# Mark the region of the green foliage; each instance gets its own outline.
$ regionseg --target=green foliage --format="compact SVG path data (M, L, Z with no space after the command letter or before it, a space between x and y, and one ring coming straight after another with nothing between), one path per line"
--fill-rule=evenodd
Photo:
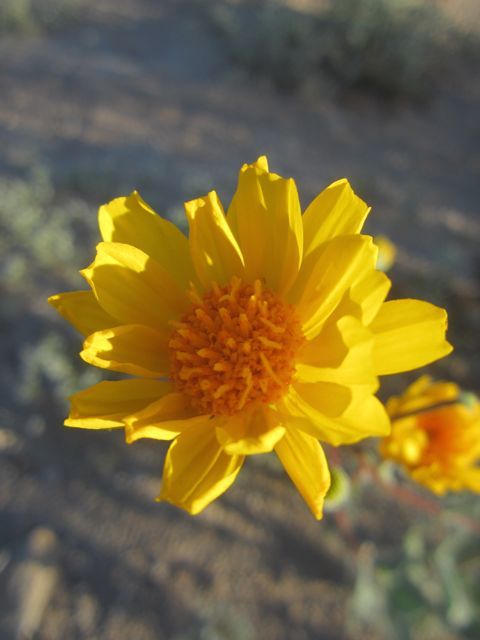
M209 6L210 16L214 25L223 38L225 45L234 61L253 75L268 77L278 89L286 91L297 91L304 85L313 71L318 60L319 50L316 34L316 23L304 14L296 12L274 2L270 2L261 8L246 8L242 10L226 5Z
M184 634L175 636L172 640L253 640L254 635L252 627L248 619L236 609L229 605L225 604L223 606L219 605L212 607L207 607L203 610L204 620L196 624L194 629Z
M27 344L21 345L18 353L19 361L17 384L15 391L16 396L20 402L34 405L38 403L43 404L46 394L48 399L60 407L65 407L68 398L73 392L97 383L102 377L100 371L91 367L81 366L78 359L73 356L78 348L78 340L76 350L72 342L61 330L56 334L51 331L45 331L35 345Z
M331 483L330 488L325 498L325 509L328 511L334 511L345 506L345 504L349 501L351 494L350 478L341 467L331 467Z
M72 265L84 266L92 256L93 246L93 230L96 220L94 210L81 200L70 199L66 202L55 202L53 191L46 175L39 172L30 183L19 180L0 180L0 253L3 258L0 267L0 275L8 290L13 293L26 295L33 292L45 283L51 286L79 283L80 277L71 278L75 271Z
M405 534L403 547L392 556L379 560L372 545L362 547L359 554L357 582L352 599L352 613L355 619L366 623L376 630L380 630L393 640L408 640L412 638L447 638L460 636L467 638L477 637L480 614L480 601L478 597L478 559L480 550L477 538L460 527L456 528L438 544L428 539L432 534L420 526L413 525ZM373 617L370 601L375 604L376 610Z
M434 5L416 0L337 0L325 16L328 26L324 36L325 64L330 73L347 87L371 89L388 97L403 96L417 98L423 97L432 90L435 80L441 80L448 57L455 48L453 29L448 24L443 16Z
M3 331L10 338L0 344L0 378L5 395L1 400L27 406L49 401L58 406L63 405L66 397L76 389L98 380L100 376L96 371L81 364L71 355L79 348L80 340L64 323L52 324L57 314L47 303L47 296L59 291L83 286L76 269L87 265L92 256L95 215L95 210L82 201L72 199L57 201L47 176L40 171L31 181L0 179L0 274L2 301L0 308L0 321Z
M93 247L92 237L96 221L94 210L81 200L70 199L65 202L57 201L47 176L40 171L29 181L0 179L0 253L3 258L0 267L3 282L11 292L21 290L24 294L47 281L52 287L52 281L58 283L64 280L64 285L70 281L75 270L72 265L84 265L92 255Z
M0 33L12 33L19 34L34 33L40 31L48 31L60 28L78 20L84 11L80 0L3 0L0 4Z
M233 59L250 73L267 77L281 90L296 91L317 86L324 91L330 82L343 90L361 89L389 98L423 99L428 96L448 71L451 57L459 53L464 46L465 34L459 33L433 4L412 0L336 0L313 15L292 10L280 2L272 0L263 4L262 8L222 5L208 8L213 22L222 35Z

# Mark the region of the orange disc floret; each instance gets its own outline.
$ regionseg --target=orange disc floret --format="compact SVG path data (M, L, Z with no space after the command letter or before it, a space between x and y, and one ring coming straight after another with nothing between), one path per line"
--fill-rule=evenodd
M232 415L254 403L268 403L279 399L289 386L295 371L295 356L304 339L294 308L263 287L259 279L248 285L235 276L228 285L223 286L213 283L212 289L201 298L194 290L191 294L193 305L180 321L174 323L174 330L169 341L171 374L178 390L189 396L194 407L204 414L215 415Z

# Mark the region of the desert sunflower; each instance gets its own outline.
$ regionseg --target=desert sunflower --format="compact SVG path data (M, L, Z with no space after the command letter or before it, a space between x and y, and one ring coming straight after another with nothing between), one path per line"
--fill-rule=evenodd
M381 441L380 449L383 456L402 465L412 479L439 495L452 491L468 490L480 493L480 404L475 397L471 403L463 403L461 391L456 384L449 382L435 382L428 376L423 376L407 388L403 395L390 398L386 406L392 421L392 430L390 435Z
M380 235L373 238L374 244L378 247L378 252L376 268L381 271L385 272L389 271L395 262L397 253L397 248L388 237Z
M378 377L422 366L451 352L445 339L446 311L416 299L384 302L391 284L386 275L376 270L377 251L371 237L359 234L370 208L354 193L345 178L334 183L317 196L302 215L295 182L269 172L265 156L241 168L237 189L226 215L215 191L185 204L189 228L188 238L172 223L156 214L136 192L99 208L99 224L102 237L94 262L81 272L92 290L57 294L49 302L86 337L80 357L92 365L136 376L125 380L100 383L73 396L66 426L96 429L124 426L128 443L143 437L173 441L166 456L160 497L196 515L234 482L246 456L274 451L315 516L320 519L330 477L321 441L335 445L352 443L368 436L385 436L390 430L390 419L376 396Z

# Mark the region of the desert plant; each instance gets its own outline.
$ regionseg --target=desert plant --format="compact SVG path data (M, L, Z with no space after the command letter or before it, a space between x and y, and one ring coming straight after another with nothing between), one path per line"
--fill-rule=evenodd
M0 33L26 34L57 29L78 20L84 12L85 6L81 5L81 0L2 0L0 7Z
M323 16L323 68L347 88L366 88L388 97L422 98L431 93L435 82L441 78L448 55L455 47L455 33L435 5L414 0L406 2L402 0L337 0Z
M310 14L294 10L277 0L264 3L261 7L234 5L208 6L207 10L213 25L222 36L232 59L251 74L268 77L278 89L289 91L297 91L317 85L323 88L329 84L344 90L363 90L388 98L424 99L431 95L435 87L442 82L449 69L451 58L465 52L467 39L471 53L472 34L467 37L451 24L436 5L415 0L337 0Z

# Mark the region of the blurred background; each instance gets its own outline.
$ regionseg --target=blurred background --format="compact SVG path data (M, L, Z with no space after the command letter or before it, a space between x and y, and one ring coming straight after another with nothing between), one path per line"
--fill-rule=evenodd
M240 166L266 152L273 170L296 179L304 206L333 179L348 177L357 193L374 208L366 232L387 235L397 244L393 297L421 297L448 308L454 354L427 371L479 392L480 164L480 3L476 0L279 0L275 1L137 0L0 0L0 638L144 640L453 640L480 637L479 499L465 493L438 501L398 476L403 492L391 488L388 469L376 478L358 465L357 459L375 460L375 441L328 453L355 479L348 499L317 523L272 456L251 458L231 491L194 519L166 504L156 504L165 449L159 441L142 441L127 448L120 432L95 433L62 428L68 395L101 379L101 374L78 359L82 340L45 304L48 294L84 287L77 271L91 262L98 237L96 217L98 205L137 188L157 211L184 226L182 203L215 188L228 204ZM417 374L386 378L381 397L401 391Z

